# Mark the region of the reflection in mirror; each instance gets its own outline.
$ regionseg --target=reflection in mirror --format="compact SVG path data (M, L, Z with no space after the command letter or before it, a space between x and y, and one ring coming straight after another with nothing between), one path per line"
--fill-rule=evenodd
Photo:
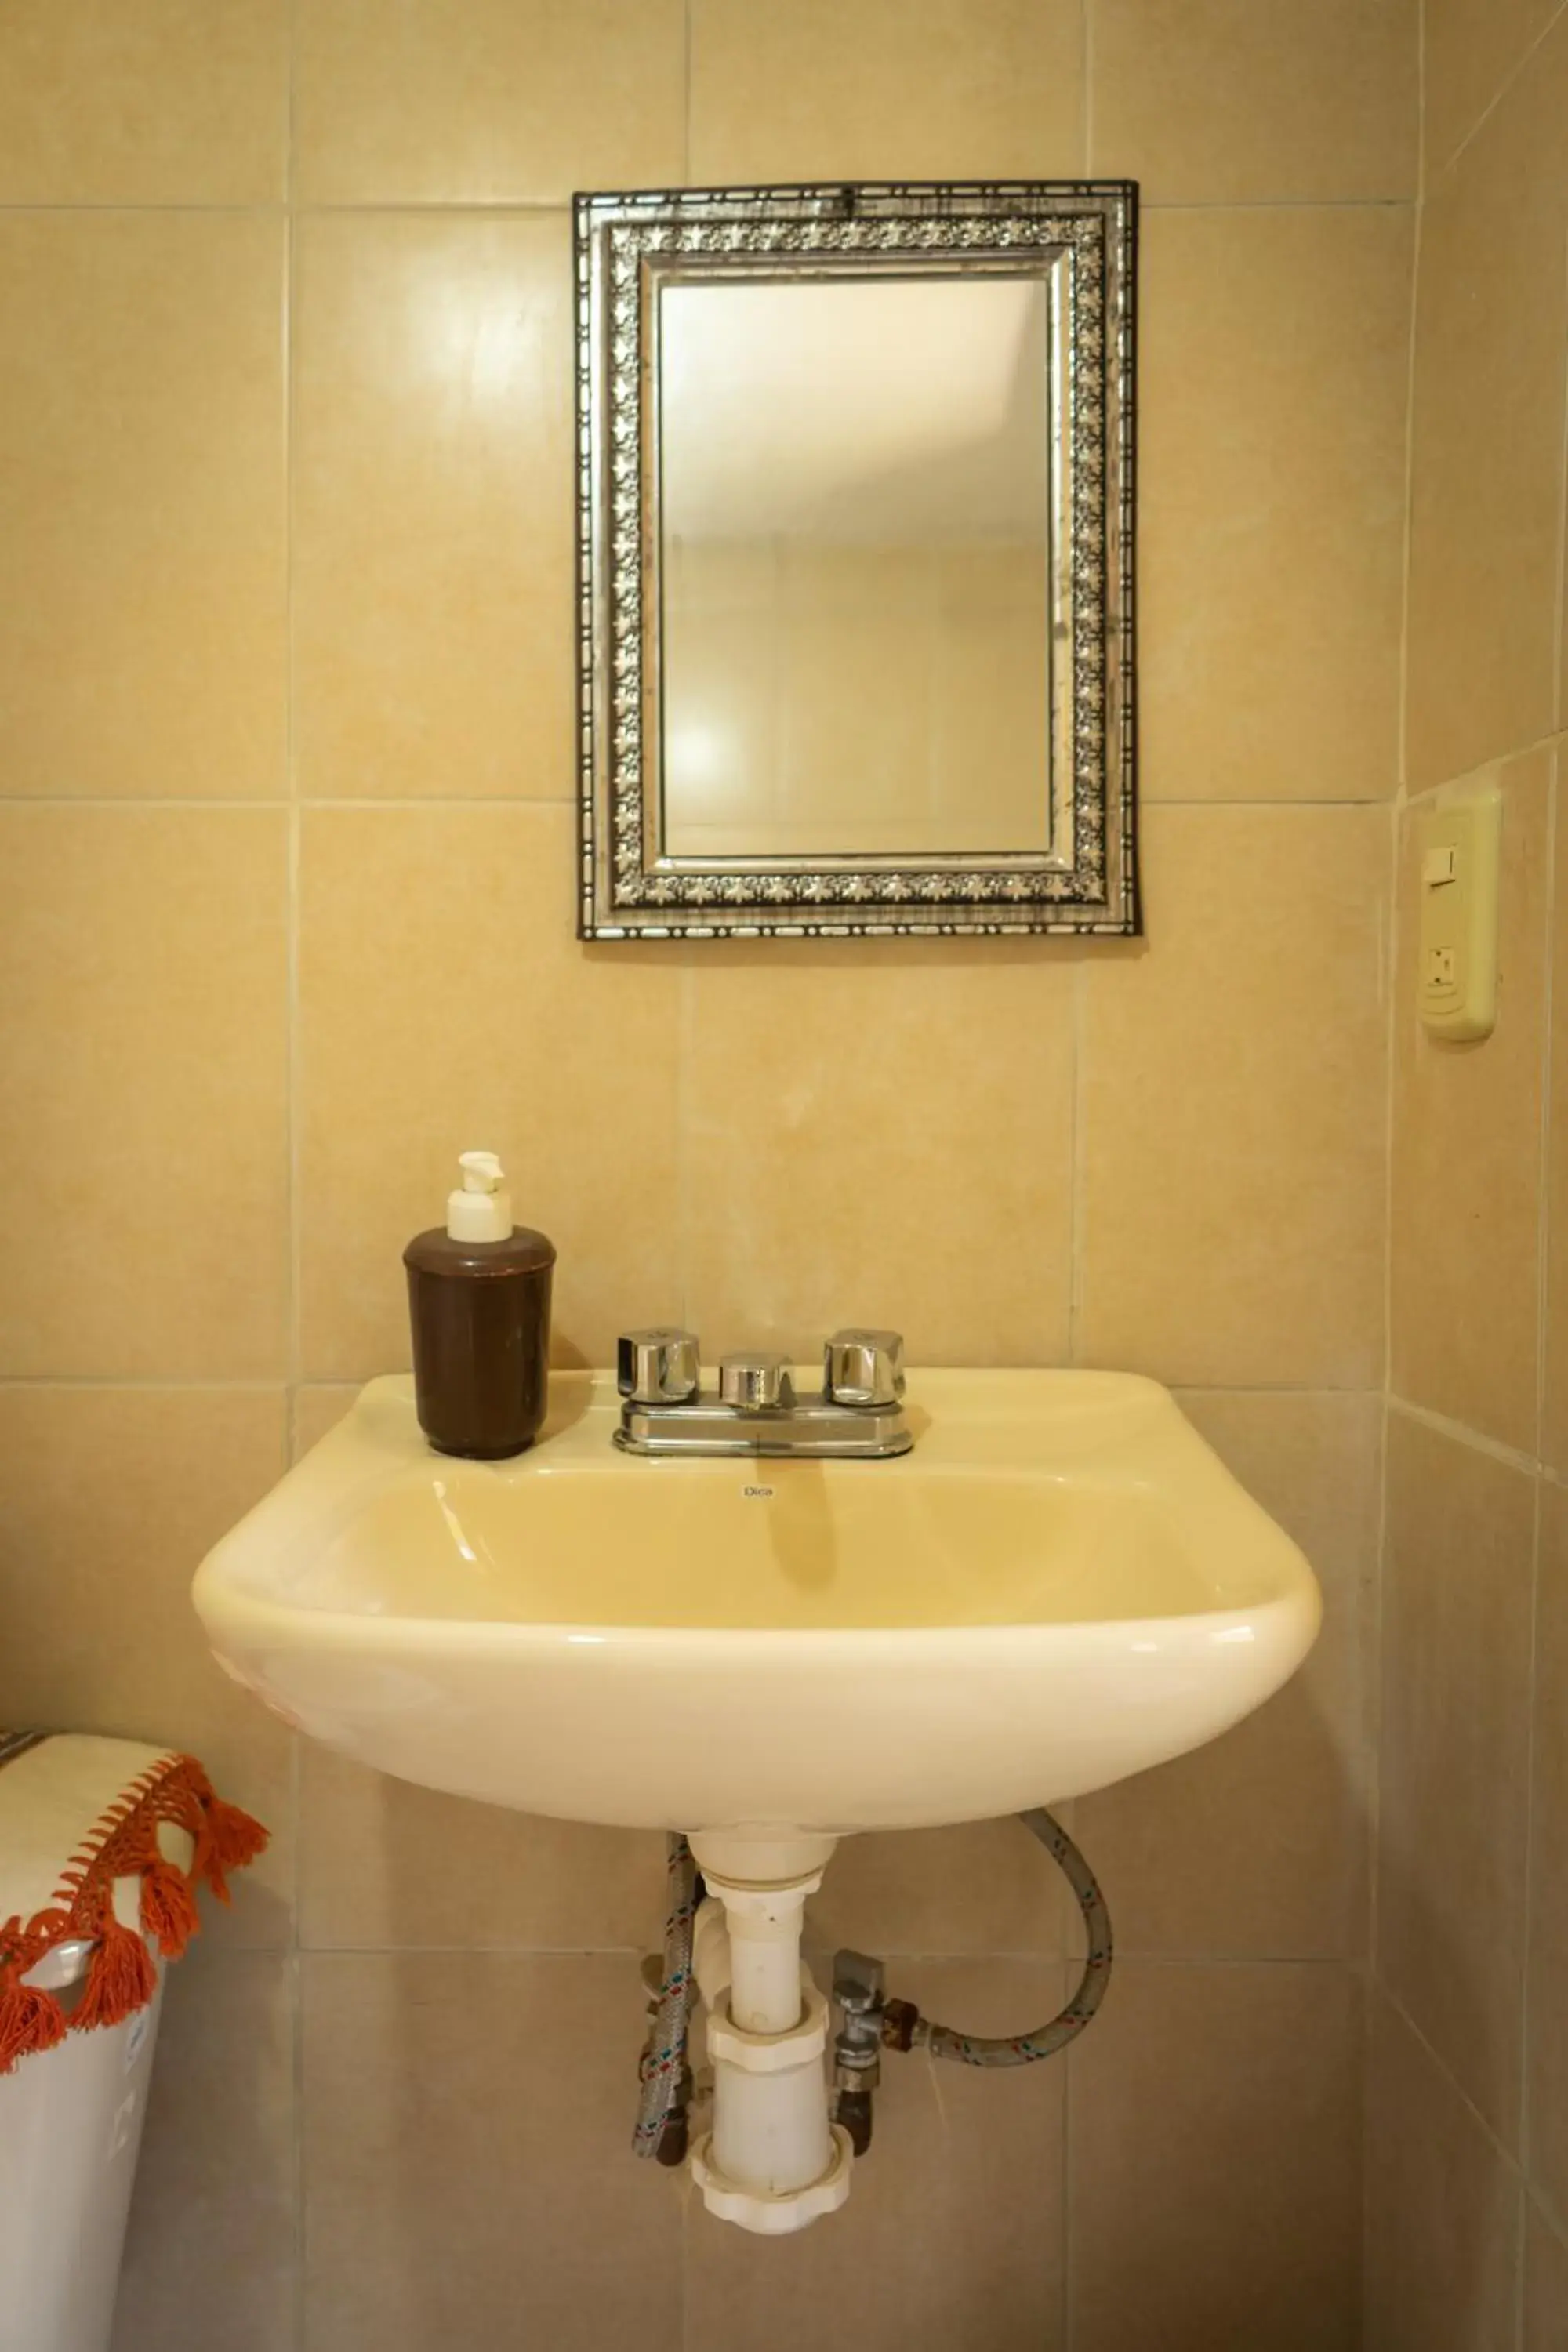
M1041 276L669 283L660 290L659 345L663 855L679 861L1043 854L1052 846L1049 753L1053 488L1062 471L1052 436L1049 282Z

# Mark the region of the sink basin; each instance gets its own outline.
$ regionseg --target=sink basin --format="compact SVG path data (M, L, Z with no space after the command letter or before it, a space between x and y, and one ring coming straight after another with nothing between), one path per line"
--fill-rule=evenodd
M509 1464L470 1464L433 1454L418 1430L408 1378L373 1381L342 1422L210 1554L196 1575L195 1601L218 1658L287 1721L339 1750L414 1781L549 1816L759 1838L940 1824L1048 1804L1153 1765L1212 1738L1267 1699L1300 1664L1319 1627L1320 1592L1305 1558L1222 1466L1162 1387L1133 1376L1074 1371L930 1370L908 1378L914 1452L889 1462L642 1460L615 1449L618 1401L609 1374L554 1373L550 1416L536 1448Z

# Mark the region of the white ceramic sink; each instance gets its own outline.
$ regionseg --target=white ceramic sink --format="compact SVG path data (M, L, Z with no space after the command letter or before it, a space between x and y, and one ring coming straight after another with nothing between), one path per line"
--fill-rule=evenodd
M1320 1593L1307 1560L1223 1467L1160 1386L1134 1377L1085 1371L910 1371L908 1401L916 1449L898 1461L830 1463L634 1459L611 1445L618 1402L608 1374L555 1373L546 1430L532 1452L499 1466L437 1456L418 1432L407 1378L374 1381L348 1415L210 1554L195 1578L195 1601L218 1657L279 1714L331 1747L410 1780L539 1813L600 1822L765 1836L924 1825L1004 1814L1103 1785L1209 1740L1264 1701L1301 1663L1320 1623Z

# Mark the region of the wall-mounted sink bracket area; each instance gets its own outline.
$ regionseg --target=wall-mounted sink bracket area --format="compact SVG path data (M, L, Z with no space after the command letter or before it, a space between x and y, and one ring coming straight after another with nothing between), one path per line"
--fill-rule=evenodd
M906 2043L988 2064L1047 2055L1091 2015L1110 1955L1109 1924L1088 1867L1043 1808L1178 1756L1223 1732L1278 1690L1310 1650L1321 1616L1317 1583L1302 1554L1221 1465L1162 1387L1134 1376L1080 1371L925 1370L904 1378L896 1334L836 1334L825 1377L752 1356L681 1400L696 1352L686 1334L627 1334L615 1373L555 1372L540 1443L510 1462L472 1463L435 1454L419 1432L408 1378L373 1381L347 1415L206 1558L194 1598L218 1658L279 1716L343 1754L426 1786L561 1819L658 1830L671 1838L672 1898L637 2135L647 2152L678 2157L685 2140L685 2025L671 1979L706 2002L713 2109L690 2157L710 2210L767 2234L799 2229L847 2195L879 2050ZM845 1835L1022 1814L1066 1870L1089 1921L1091 1968L1068 2011L1003 2059L888 1998L873 1958L844 1953L836 1970L837 2122L824 2095L829 2005L799 1958L805 1905ZM765 1470L700 1444L650 1462L625 1439L685 1414L712 1387L751 1456L750 1418L829 1408L902 1436L905 1449L874 1465L826 1449L772 1451Z

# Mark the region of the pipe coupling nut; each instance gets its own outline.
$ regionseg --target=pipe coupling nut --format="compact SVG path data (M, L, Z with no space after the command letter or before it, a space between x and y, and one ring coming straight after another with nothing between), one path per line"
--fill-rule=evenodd
M735 2026L727 2012L710 2012L706 2025L709 2057L716 2063L728 2063L752 2074L783 2073L821 2059L827 2044L828 2004L816 1986L803 1991L803 2012L797 2025L779 2034L756 2034Z
M881 2013L881 2039L884 2045L891 2049L907 2053L914 2047L917 2030L922 2021L918 2007L912 2002L895 1998L886 2001Z
M869 2093L880 2084L880 2054L879 2046L867 2047L849 2043L840 2037L834 2050L834 2088L844 2091Z

